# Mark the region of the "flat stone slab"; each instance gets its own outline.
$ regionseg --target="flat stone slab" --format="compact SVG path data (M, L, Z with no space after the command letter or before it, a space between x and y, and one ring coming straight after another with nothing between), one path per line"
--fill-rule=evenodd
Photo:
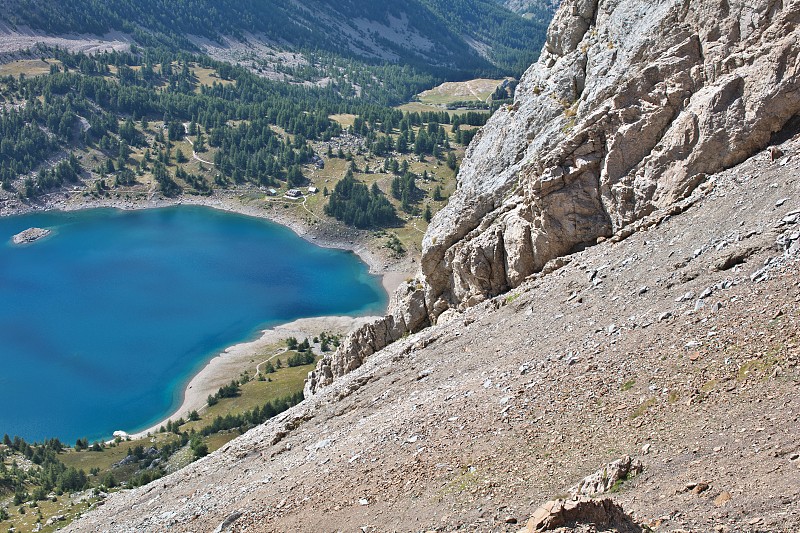
M13 236L12 240L14 244L19 245L32 243L44 237L48 236L51 232L51 230L39 228L29 228Z

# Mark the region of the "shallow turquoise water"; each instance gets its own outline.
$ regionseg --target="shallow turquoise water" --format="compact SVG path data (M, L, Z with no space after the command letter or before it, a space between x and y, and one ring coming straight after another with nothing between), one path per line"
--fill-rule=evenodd
M303 317L381 313L387 300L378 280L353 253L316 247L283 227L267 221L200 207L180 207L128 212L106 209L67 213L53 212L0 219L0 434L19 435L29 440L58 437L70 444L80 437L107 438L116 430L134 431L150 426L179 406L184 385L208 360L225 347L254 337L262 328ZM29 227L52 228L53 235L24 247L11 245L11 236Z

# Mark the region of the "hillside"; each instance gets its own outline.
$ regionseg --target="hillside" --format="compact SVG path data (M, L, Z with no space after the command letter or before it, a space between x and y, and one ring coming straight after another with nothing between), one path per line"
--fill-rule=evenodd
M800 526L799 397L800 268L797 236L800 189L800 138L780 147L787 153L772 164L769 151L716 176L678 206L653 213L647 227L625 239L622 235L571 256L512 291L453 316L451 320L398 341L293 410L253 430L212 455L150 486L110 496L104 505L74 524L69 531L198 531L356 531L518 531L539 504L558 495L606 463L629 454L644 462L644 473L616 487L612 496L634 517L659 531L796 531ZM697 494L690 489L701 482L708 487Z
M212 44L256 43L267 44L277 49L329 52L370 61L390 61L428 69L445 67L455 74L499 72L505 74L518 73L534 60L543 41L547 20L527 20L487 0L403 0L391 3L354 0L335 2L321 0L299 3L262 0L212 2L208 0L168 2L164 0L98 2L94 0L70 0L66 2L17 0L2 0L0 18L14 30L39 30L51 35L91 34L97 37L120 31L142 45L199 50L198 38L210 40Z
M397 291L388 316L355 332L309 376L305 402L156 485L110 496L103 506L72 526L72 530L216 530L517 531L544 501L581 492L583 477L601 469L598 483L637 523L658 531L796 531L800 526L798 306L800 299L800 181L800 63L798 3L690 1L567 1L557 12L540 60L521 79L514 103L499 110L471 143L448 205L434 217L424 237L420 273ZM630 455L643 464L643 473L606 483L603 465ZM628 531L641 531L626 518Z

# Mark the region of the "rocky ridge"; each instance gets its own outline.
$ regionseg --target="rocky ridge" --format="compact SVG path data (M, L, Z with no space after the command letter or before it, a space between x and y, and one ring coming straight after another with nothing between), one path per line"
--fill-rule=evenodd
M800 2L764 0L754 2L603 0L573 0L564 2L552 21L540 60L529 69L520 82L514 104L498 111L473 141L459 175L459 187L446 208L436 215L424 239L420 274L397 292L387 318L360 331L310 376L305 392L311 394L362 363L365 358L407 333L450 319L453 314L519 286L551 261L604 239L633 231L650 213L675 205L705 183L710 175L740 163L795 126L800 107Z
M646 216L638 230L572 254L507 294L485 300L441 323L400 339L303 403L178 472L142 488L110 495L105 504L70 526L71 531L458 531L519 531L542 503L567 494L577 485L599 487L634 520L657 531L788 532L800 529L800 313L800 263L793 247L800 234L800 141L799 137L780 146L781 157L764 150L745 163L711 177L682 202ZM597 469L627 455L640 461L644 471L608 485ZM593 526L577 523L565 530L592 531Z

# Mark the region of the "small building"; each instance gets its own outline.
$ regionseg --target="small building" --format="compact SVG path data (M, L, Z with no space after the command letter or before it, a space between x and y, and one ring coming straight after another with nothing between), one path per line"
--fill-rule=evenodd
M302 194L299 190L295 189L292 189L288 190L285 196L296 199L302 197Z
M308 187L308 193L311 194L315 194L319 192L319 189L313 186L309 186L311 187Z
M320 156L316 154L312 156L312 163L319 169L324 169L325 165L324 161Z
M269 188L267 191L267 195L270 196L276 196L277 194L277 190L273 188Z

